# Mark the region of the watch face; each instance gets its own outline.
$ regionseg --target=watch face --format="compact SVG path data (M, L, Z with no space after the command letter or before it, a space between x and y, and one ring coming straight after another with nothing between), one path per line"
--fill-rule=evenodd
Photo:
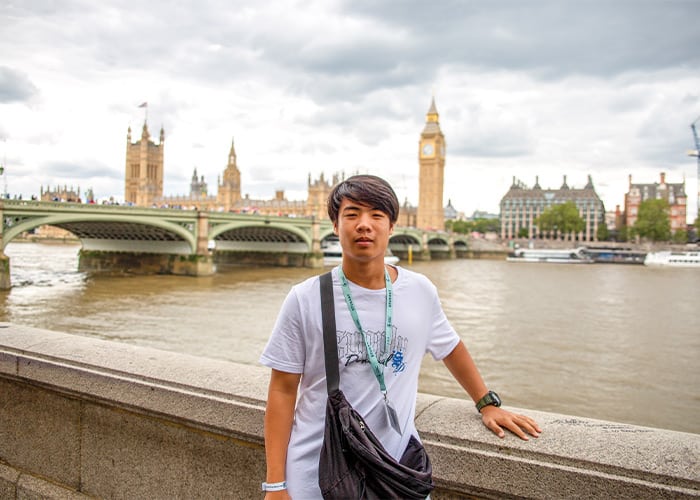
M433 148L432 144L425 144L423 147L423 154L427 156L427 155L431 155L433 152Z

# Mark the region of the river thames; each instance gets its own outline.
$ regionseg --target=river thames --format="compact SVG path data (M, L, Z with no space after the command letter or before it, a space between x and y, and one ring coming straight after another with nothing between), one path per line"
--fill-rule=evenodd
M700 433L700 269L652 269L645 266L534 264L487 260L454 260L417 263L407 267L427 275L437 286L446 314L469 348L489 387L499 392L506 405L696 433ZM289 268L228 268L210 277L140 276L114 277L90 276L76 271L79 246L64 244L9 243L4 251L11 259L12 290L0 293L0 321L255 365L266 342L280 305L291 286L320 270ZM427 357L422 366L420 388L423 392L452 397L466 397L444 366Z

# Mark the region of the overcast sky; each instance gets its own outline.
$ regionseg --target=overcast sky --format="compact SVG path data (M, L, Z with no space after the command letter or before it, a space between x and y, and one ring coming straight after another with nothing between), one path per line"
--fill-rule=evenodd
M5 180L9 194L38 195L41 186L92 187L98 199L124 196L125 144L129 125L138 139L145 116L140 104L148 101L148 125L153 136L165 128L165 195L187 194L194 167L215 193L217 178L225 168L232 137L235 141L244 194L269 200L281 188L290 200L305 199L308 175L361 172L382 175L393 184L401 201L418 202L418 141L433 94L446 140L445 199L469 216L476 209L495 213L514 176L529 186L559 187L565 174L570 187L583 188L589 174L608 211L623 203L630 173L635 182L654 183L664 171L668 182L686 182L690 221L696 217L697 161L686 153L694 147L690 124L700 116L700 0L614 0L386 1L374 0L262 1L0 0L0 158L6 166Z

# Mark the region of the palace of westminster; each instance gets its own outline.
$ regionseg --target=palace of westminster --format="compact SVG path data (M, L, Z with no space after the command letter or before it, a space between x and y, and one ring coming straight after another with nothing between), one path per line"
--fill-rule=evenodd
M196 167L192 176L189 196L163 196L164 160L164 131L161 127L158 145L153 141L145 121L140 139L132 142L131 127L127 131L125 177L125 202L133 205L151 207L192 208L205 211L230 211L268 215L326 218L326 199L333 186L341 180L337 173L330 181L321 174L318 179L307 178L307 200L295 201L287 200L283 190L278 190L273 199L254 199L241 195L241 173L238 167L235 148L232 140L226 167L217 180L217 194L210 194L203 176L198 177ZM673 232L686 228L686 202L685 183L667 183L662 172L659 183L645 184L633 183L631 174L623 212L618 206L614 212L606 213L603 203L597 194L590 176L586 185L580 189L568 187L565 176L560 189L542 189L537 179L533 187L529 188L516 178L500 202L500 237L505 240L519 237L542 238L563 236L540 233L535 220L551 205L568 202L574 202L586 226L579 234L563 235L567 239L582 241L597 241L598 227L604 223L610 229L634 226L640 203L648 199L664 198L670 206L669 216ZM433 230L444 230L446 219L455 219L458 214L450 202L443 206L443 196L446 143L439 124L439 116L433 98L426 116L426 123L420 135L418 155L419 169L419 202L417 208L405 201L400 211L399 226ZM41 199L46 200L79 198L79 193L56 190L45 190L42 186Z

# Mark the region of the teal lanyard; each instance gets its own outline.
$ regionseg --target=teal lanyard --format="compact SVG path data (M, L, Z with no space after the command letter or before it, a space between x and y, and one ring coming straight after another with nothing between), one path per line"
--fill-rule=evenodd
M338 273L346 303L353 320L363 339L368 355L372 370L379 383L380 388L386 399L386 386L384 380L383 364L380 363L361 325L358 314L353 302L348 280L344 274L341 265L338 269ZM388 272L385 268L386 306L385 337L384 349L381 354L384 356L382 363L386 362L390 355L390 346L392 338L392 314L393 310L392 297L393 293L391 280Z

